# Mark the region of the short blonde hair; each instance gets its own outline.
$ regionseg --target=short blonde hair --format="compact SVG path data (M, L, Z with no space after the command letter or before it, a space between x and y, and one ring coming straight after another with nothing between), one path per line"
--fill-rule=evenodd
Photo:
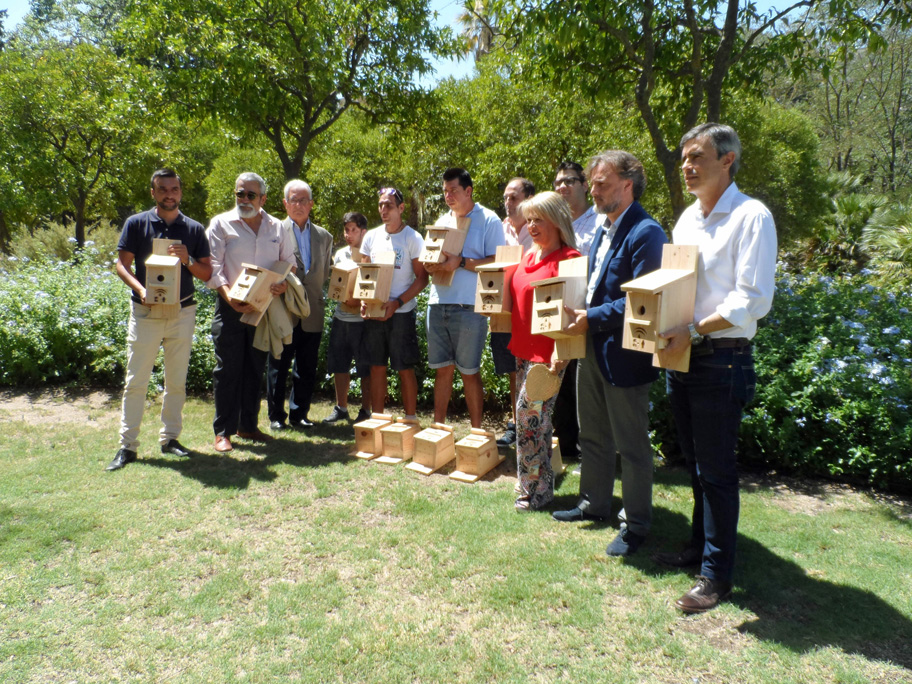
M565 245L577 249L576 239L572 224L572 214L568 203L558 193L551 191L546 191L537 194L523 201L519 208L524 218L528 220L532 216L544 218L558 227L561 241Z

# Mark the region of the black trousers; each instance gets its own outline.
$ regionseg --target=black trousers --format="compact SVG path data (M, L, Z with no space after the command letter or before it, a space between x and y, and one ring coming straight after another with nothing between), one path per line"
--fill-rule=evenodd
M255 327L241 322L241 315L219 296L211 328L216 361L213 377L215 416L213 426L216 436L231 436L239 432L256 432L257 426L262 381L266 360L266 351L256 350L253 346Z
M291 344L285 346L282 356L278 360L269 355L267 381L267 401L269 420L283 422L288 418L292 424L308 417L316 382L316 374L319 350L322 332L304 332L299 325L295 327ZM292 372L292 387L289 399L287 414L284 405L289 368Z
M558 437L562 458L578 459L580 455L579 438L579 425L577 411L577 385L578 361L574 359L568 363L554 407L552 418L554 434Z

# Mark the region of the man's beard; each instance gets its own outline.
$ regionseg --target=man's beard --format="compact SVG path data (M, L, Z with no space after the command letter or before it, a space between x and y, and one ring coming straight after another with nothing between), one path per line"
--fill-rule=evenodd
M252 205L248 204L240 204L240 202L237 206L238 212L241 218L251 218L255 217L258 213L258 209Z
M156 201L156 205L159 210L166 211L172 211L179 207L179 202L175 200L166 200L164 201Z

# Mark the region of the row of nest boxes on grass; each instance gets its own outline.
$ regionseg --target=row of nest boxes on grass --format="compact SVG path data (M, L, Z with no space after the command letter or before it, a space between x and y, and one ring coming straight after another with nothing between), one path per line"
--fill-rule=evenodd
M506 459L498 450L494 433L480 429L472 428L469 434L456 442L452 427L437 422L423 430L417 421L402 418L394 419L390 414L374 414L368 419L354 425L355 439L355 450L353 455L364 460L392 465L407 462L406 468L424 475L430 475L455 460L455 469L449 474L450 478L464 482L474 482L483 477ZM564 468L556 437L552 442L552 466L559 474Z

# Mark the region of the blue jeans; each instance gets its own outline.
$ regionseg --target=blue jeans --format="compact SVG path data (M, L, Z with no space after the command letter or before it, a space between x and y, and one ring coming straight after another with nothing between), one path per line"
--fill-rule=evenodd
M739 510L739 485L735 450L743 409L753 399L756 381L751 348L747 347L716 349L710 356L692 356L689 373L667 371L667 386L680 444L690 470L694 499L692 526L692 544L703 547L702 575L711 579L728 583L732 582Z

